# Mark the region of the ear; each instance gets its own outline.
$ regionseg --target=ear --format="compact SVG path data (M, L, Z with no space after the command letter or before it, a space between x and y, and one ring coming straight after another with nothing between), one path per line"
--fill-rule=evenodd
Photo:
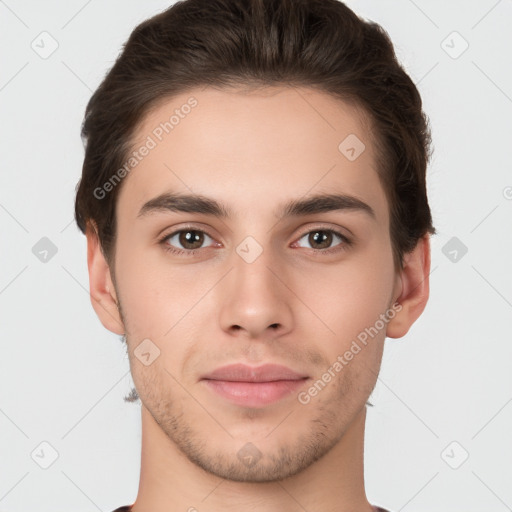
M87 259L89 274L89 282L91 302L94 309L100 320L105 328L114 333L122 335L126 332L118 309L118 302L109 267L101 249L96 227L94 223L88 223L86 231L87 245Z
M392 338L399 338L404 336L413 324L423 312L427 303L429 295L429 279L431 258L430 255L430 236L427 234L419 240L416 246L411 252L404 255L404 267L397 276L397 281L395 289L395 299L392 304L398 302L402 307L388 323L386 331L386 336Z

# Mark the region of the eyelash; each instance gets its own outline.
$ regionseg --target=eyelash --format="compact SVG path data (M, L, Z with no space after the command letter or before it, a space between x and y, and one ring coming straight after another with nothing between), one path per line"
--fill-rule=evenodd
M332 233L341 239L343 243L341 245L326 249L310 249L319 255L330 254L348 250L352 246L353 242L343 234L333 229L322 228L320 227L302 233L298 240L311 233L320 231L321 232ZM203 233L213 239L213 237L206 231L202 229L198 229L192 226L188 226L166 235L158 241L163 245L165 250L176 255L181 255L192 256L204 248L190 250L182 249L178 249L168 244L167 241L175 235L184 232L191 231Z

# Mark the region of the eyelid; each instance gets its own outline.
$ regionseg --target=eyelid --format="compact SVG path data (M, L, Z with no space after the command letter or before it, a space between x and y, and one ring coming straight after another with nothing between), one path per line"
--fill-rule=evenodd
M299 239L305 235L308 234L312 231L319 230L338 232L342 236L347 239L349 239L353 236L351 231L346 228L339 226L326 225L321 223L309 226L299 235Z
M173 226L172 228L165 236L164 234L167 230L171 228L165 227L167 228L162 229L157 233L156 238L161 238L170 236L175 234L181 231L189 229L191 230L204 232L213 238L213 236L210 232L210 228L202 223L196 223L190 222L192 223L186 223L182 225Z
M177 227L170 232L164 235L159 235L167 229L162 230L157 236L160 240L165 239L187 229L197 231L203 232L213 239L216 238L208 229L200 224L188 224ZM312 226L307 227L297 236L300 238L307 234L316 229L320 230L333 231L342 231L339 233L347 238L353 236L351 231L347 228L343 228L339 226L334 227L319 223ZM347 231L351 234L344 234L343 231Z

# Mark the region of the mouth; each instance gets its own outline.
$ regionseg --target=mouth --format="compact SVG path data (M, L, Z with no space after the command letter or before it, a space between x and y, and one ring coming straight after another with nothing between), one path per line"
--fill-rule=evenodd
M258 367L251 367L240 363L219 368L206 375L201 379L209 389L218 395L237 405L248 407L261 407L279 401L300 388L309 377L284 366L269 364Z

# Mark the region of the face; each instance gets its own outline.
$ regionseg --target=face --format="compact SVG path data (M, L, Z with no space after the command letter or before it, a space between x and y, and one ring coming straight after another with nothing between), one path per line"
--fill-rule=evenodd
M133 379L144 408L183 454L203 469L229 480L260 482L284 478L300 472L331 450L363 408L377 380L388 320L397 313L392 307L401 290L400 278L394 273L387 199L376 172L377 159L372 140L358 110L323 93L304 88L276 87L262 91L196 89L167 101L153 110L139 127L134 150L149 146L125 179L116 204L117 232L115 264L115 291L126 336ZM271 385L214 383L203 378L220 367L237 362L256 368L267 363L286 366L304 379ZM200 196L220 204L229 216L216 215L212 206L201 208L192 201L180 203L186 211L164 194ZM349 201L314 202L312 197L327 195L351 196ZM310 209L296 207L284 210L286 204L310 200ZM248 464L247 455L257 462Z

